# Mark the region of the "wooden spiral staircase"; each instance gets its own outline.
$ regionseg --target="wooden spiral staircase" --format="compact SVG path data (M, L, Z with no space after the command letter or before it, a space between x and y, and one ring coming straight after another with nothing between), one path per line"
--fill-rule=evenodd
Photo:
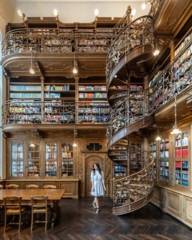
M137 163L133 162L130 158L130 136L136 132L143 131L152 124L153 120L152 115L148 110L148 106L147 102L148 96L147 92L144 88L139 92L131 90L131 86L138 82L144 86L144 79L152 65L152 51L155 43L153 28L153 16L144 16L132 21L131 18L131 9L128 8L126 15L116 27L116 31L112 40L107 59L107 66L106 71L109 103L111 108L111 125L108 132L109 140L108 144L109 156L113 161L120 161L126 157L129 164L129 168L125 176L113 177L113 213L116 215L121 215L129 213L139 209L146 205L149 201L154 186L155 178L155 169L154 162L146 151L135 148L135 156L140 150L140 159L136 159ZM141 98L140 105L133 108L132 97L137 99ZM137 167L132 169L131 164Z

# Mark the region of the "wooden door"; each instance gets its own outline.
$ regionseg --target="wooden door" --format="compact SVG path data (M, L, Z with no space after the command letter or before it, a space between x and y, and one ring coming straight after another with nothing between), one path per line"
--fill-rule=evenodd
M104 170L105 163L104 165L105 158L104 154L98 154L98 155L94 153L95 154L89 154L89 155L85 157L85 196L88 197L90 196L91 188L91 171L94 164L97 163L101 166L102 171L105 173L105 168Z

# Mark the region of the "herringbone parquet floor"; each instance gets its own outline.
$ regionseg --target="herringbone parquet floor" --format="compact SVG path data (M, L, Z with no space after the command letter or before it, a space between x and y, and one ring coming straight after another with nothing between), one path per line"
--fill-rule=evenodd
M103 208L99 215L96 215L90 205L90 200L69 200L62 200L60 207L60 221L52 231L51 229L45 234L43 228L37 226L37 228L31 236L29 228L23 230L19 236L16 229L8 231L4 236L3 233L3 228L0 229L1 232L0 239L7 240L192 240L192 230L182 224L166 214L162 213L159 209L150 204L142 209L129 215L118 217L111 214L111 204L110 200L106 199L102 202Z

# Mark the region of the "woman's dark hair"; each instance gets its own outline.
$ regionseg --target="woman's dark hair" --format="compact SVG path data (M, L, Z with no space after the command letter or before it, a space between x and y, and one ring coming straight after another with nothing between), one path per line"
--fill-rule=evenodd
M97 167L97 169L101 175L101 168L99 164L97 163L96 162L93 166L93 170L95 174L95 170L94 165L98 166Z

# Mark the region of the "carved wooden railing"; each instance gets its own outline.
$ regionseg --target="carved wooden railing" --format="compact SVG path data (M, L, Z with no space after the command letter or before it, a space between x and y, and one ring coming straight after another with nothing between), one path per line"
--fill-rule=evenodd
M155 178L155 174L154 161L152 161L147 165L140 171L136 173L119 179L115 179L113 182L113 213L116 215L120 215L132 212L139 209L148 203L151 194L154 186Z
M131 51L137 47L152 46L153 46L154 40L153 22L153 18L149 15L140 17L132 21L130 16L131 12L129 10L127 14L127 15L119 26L116 27L116 33L115 33L110 45L107 57L106 75L108 83L108 85L111 80L111 76L112 72L114 69L118 64L122 58L128 55Z
M74 29L70 29L42 28L26 28L14 30L7 32L2 44L2 55L5 56L13 54L22 53L30 53L31 51L34 53L57 54L64 54L76 52L81 53L106 53L110 44L110 40L113 34L113 29L104 29L99 30L95 29L89 30L75 31Z
M3 125L27 124L75 124L73 123L79 124L83 123L100 124L104 124L109 123L110 119L109 110L109 106L106 101L88 102L82 102L84 101L76 102L63 102L59 100L55 99L47 101L31 100L27 100L23 100L7 101L3 107Z

